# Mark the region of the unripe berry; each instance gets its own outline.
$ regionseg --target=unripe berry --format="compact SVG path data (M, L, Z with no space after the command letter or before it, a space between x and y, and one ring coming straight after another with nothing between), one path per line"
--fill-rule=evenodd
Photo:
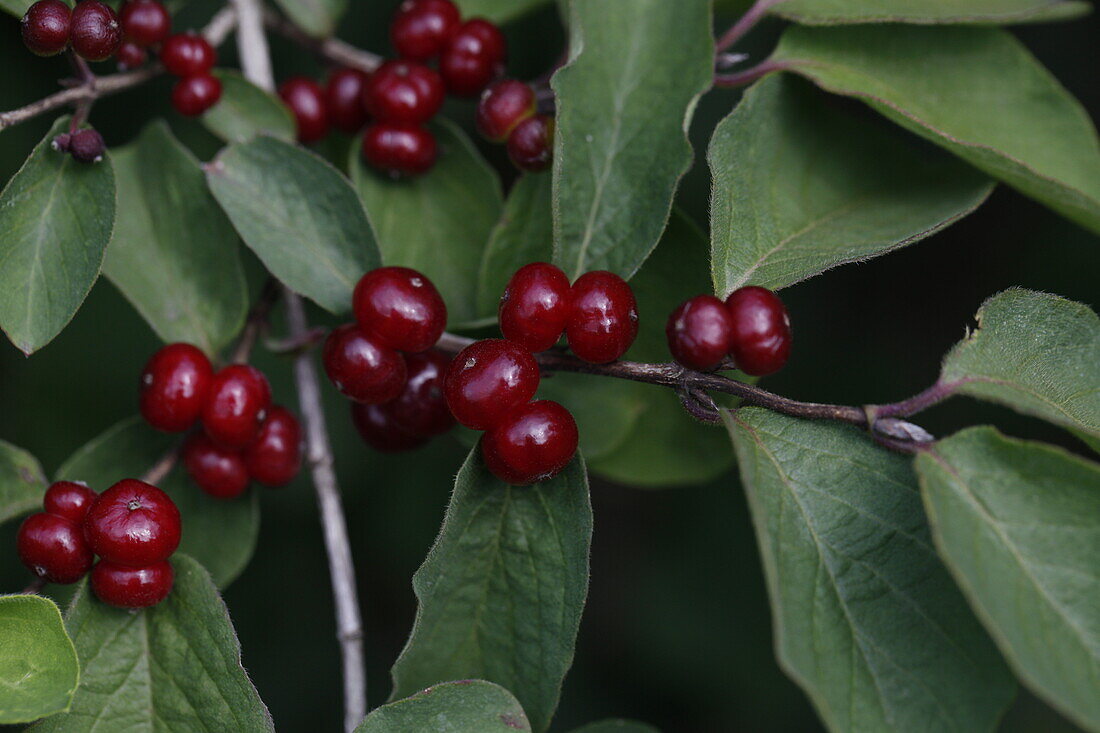
M206 433L212 440L226 448L237 450L243 449L257 438L271 404L271 389L266 377L257 369L249 365L233 364L222 369L213 376L207 398L203 406L202 420Z
M390 26L390 36L393 47L401 57L422 62L437 56L442 50L449 36L460 23L460 12L451 0L405 0L398 9Z
M78 523L61 516L45 513L37 513L26 518L20 527L17 537L17 548L20 559L31 572L49 582L63 584L74 583L84 576L91 567L94 557Z
M339 392L353 401L374 404L387 402L400 395L406 383L407 373L404 357L373 334L369 334L354 324L346 324L333 330L326 339L322 356L323 365L327 375Z
M731 355L739 369L749 375L763 376L776 372L785 365L790 353L792 337L788 313L781 300L770 290L755 286L747 286L734 291L726 300L726 306L731 316L732 326Z
M95 129L81 129L71 134L69 141L69 152L76 161L84 163L96 163L101 161L106 149L102 136Z
M113 55L121 44L122 34L118 20L113 9L98 0L80 0L72 11L70 27L70 42L74 52L88 61L102 61Z
M375 123L366 128L362 143L362 156L369 165L395 178L415 176L430 171L436 160L438 151L434 135L420 126L397 125L385 123Z
M534 91L531 86L515 79L505 79L490 86L483 92L478 104L476 115L477 130L488 140L496 142L504 142L515 127L536 113L536 99Z
M61 0L39 0L31 5L22 19L21 31L25 46L34 54L45 57L52 56L60 53L68 46L70 38L71 14L70 8Z
M244 460L251 478L266 486L273 487L283 486L293 480L298 473L301 465L301 430L297 419L288 409L275 405L270 411L259 436L256 441L244 451Z
M520 268L511 278L501 298L499 309L499 319L501 330L505 338L521 344L532 352L543 351L553 346L560 338L566 326L570 311L570 286L568 278L558 267L547 263L535 262Z
M489 470L501 480L514 485L526 485L551 478L562 470L576 453L578 442L578 430L574 419L567 409L554 401L540 400L518 407L506 415L498 425L485 433L481 440L482 454Z
M486 430L497 424L513 409L527 402L535 395L540 379L540 371L537 363L529 351L517 343L501 339L488 339L473 343L461 351L452 361L444 381L444 392L448 407L458 422L473 429Z
M552 163L554 130L555 124L554 118L547 115L536 115L519 123L508 137L506 146L509 157L516 167L524 171L538 172L546 169Z
M104 560L133 567L140 567L161 562L171 556L178 546L181 538L181 522L179 510L167 494L151 484L135 479L124 479L103 492L92 505L84 521L84 530L90 549Z
M123 5L119 14L119 18L125 37L140 47L146 47L158 44L165 40L171 29L171 17L164 5L156 0L131 0Z
M414 436L430 437L447 432L454 426L455 420L447 406L443 393L444 379L452 358L441 352L433 349L425 352L406 355L408 377L405 388L399 396L385 406L396 426Z
M216 52L210 44L200 35L193 33L183 33L170 36L164 42L160 52L160 60L170 74L183 78L208 74L216 62Z
M361 438L369 446L383 453L395 453L411 450L427 443L428 437L413 435L396 424L390 411L390 403L379 405L357 403L353 402L350 407L352 421Z
M106 604L122 608L143 608L153 606L166 599L172 588L174 580L174 571L168 562L164 561L141 567L130 567L102 560L91 570L90 585L96 596Z
M140 383L140 411L147 422L156 429L168 432L179 432L189 429L198 419L206 402L213 376L213 370L208 358L200 349L188 343L174 343L161 348L148 361L142 373Z
M47 513L62 517L78 524L82 522L98 494L85 484L71 481L59 481L51 485L47 490L43 499L43 507Z
M146 63L148 56L144 48L132 42L127 41L122 43L118 51L116 56L119 69L123 71L135 69L142 66Z
M471 97L477 95L490 83L501 74L507 54L505 37L495 25L483 19L475 18L465 22L453 31L445 46L440 59L440 73L449 92L456 95Z
M297 76L288 79L281 84L278 90L278 95L290 110L296 122L297 138L301 143L309 143L322 139L328 132L328 117L323 91L317 83L305 77Z
M573 284L570 292L571 310L566 332L570 348L580 359L593 363L608 363L621 357L631 346L637 334L638 326L638 317L635 299L631 288L622 278L608 271L593 271L583 275Z
M182 454L183 463L188 473L197 486L205 493L215 498L224 499L236 498L246 491L250 482L250 476L243 457L240 452L223 448L219 446L203 433L195 433L185 442Z
M196 116L202 114L218 102L222 93L222 84L216 77L205 73L184 78L177 82L171 93L171 103L178 113L185 116Z
M365 274L358 283L353 294L353 311L360 327L366 333L373 334L391 348L410 353L425 351L435 345L444 331L447 319L447 309L442 297L429 278L417 271L406 267L389 266L375 269Z
M328 80L325 91L325 102L330 122L341 131L350 134L355 134L366 124L367 118L363 97L368 75L359 69L349 68L340 68L333 71Z
M724 303L714 296L702 295L690 299L681 304L670 316L666 326L666 334L670 351L677 362L689 368L701 371L709 371L716 367L725 359L732 345L733 326L730 314Z

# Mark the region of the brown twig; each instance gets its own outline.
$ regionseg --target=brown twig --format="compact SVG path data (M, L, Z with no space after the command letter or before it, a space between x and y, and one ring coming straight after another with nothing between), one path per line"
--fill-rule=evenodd
M260 295L249 312L245 325L230 357L230 363L244 364L248 362L255 345L260 335L267 327L270 313L282 291L276 279L269 277L265 282Z
M45 587L46 583L45 579L41 577L35 577L20 593L25 595L32 594L37 594Z
M159 485L175 467L180 457L181 445L176 445L165 453L141 478L142 481L154 485Z
M308 34L296 25L269 9L264 11L263 19L266 26L277 33L300 45L309 49L326 60L339 65L358 69L367 73L371 73L380 66L383 60L380 56L360 49L334 37L316 38Z

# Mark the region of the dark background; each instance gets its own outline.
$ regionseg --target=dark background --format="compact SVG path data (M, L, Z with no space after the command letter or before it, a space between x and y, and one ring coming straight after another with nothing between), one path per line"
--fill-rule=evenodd
M780 671L773 656L769 613L756 545L737 477L733 472L706 486L650 492L594 480L592 490L596 518L590 597L580 632L575 665L566 681L555 731L609 715L644 719L668 731L805 731L821 729L806 698ZM798 335L792 363L766 386L795 398L858 404L891 401L921 390L935 379L941 356L962 334L982 299L1016 284L1097 305L1100 252L1097 238L1007 188L1000 187L979 211L927 241L865 264L847 266L784 291ZM281 731L338 730L342 716L338 660L328 575L311 486L302 479L284 490L264 492L262 527L257 552L245 574L224 594L243 645L244 662ZM454 475L466 451L448 437L412 454L386 458L361 446L348 423L344 404L325 389L357 568L366 635L372 707L389 693L388 669L407 636L415 606L409 580L437 532ZM111 284L101 279L68 329L29 361L5 341L0 344L0 437L34 452L50 473L76 448L136 409L137 374L158 341ZM1098 21L1094 16L1069 23L1016 27L1015 31L1096 118L1100 116ZM92 120L111 146L127 143L151 117L167 116L177 134L205 159L219 146L199 125L170 113L168 79L161 80L97 104ZM19 43L17 20L0 17L0 110L19 106L49 93L66 70L64 60L32 58ZM998 408L958 399L921 416L920 422L938 435L978 422L995 422L1010 434L1045 439L1079 449L1063 432ZM512 53L509 73L527 79L551 65L564 37L552 8L507 26ZM737 92L715 91L703 98L691 129L698 160L682 186L679 203L701 223L706 224L709 175L701 156L710 132L737 100ZM385 27L394 2L354 2L339 34L370 50L386 52ZM1022 690L1004 723L1003 731L1072 731L1072 725ZM0 134L0 179L7 180L51 124L49 115ZM314 58L275 41L277 75L324 73ZM270 375L278 399L293 403L288 363L261 354L256 363ZM12 553L0 553L0 592L18 591L28 579ZM769 20L750 36L744 48L758 58L767 54L783 24ZM202 26L218 3L192 1L177 18L177 28ZM451 104L447 113L468 125L472 105ZM0 547L13 547L15 522L0 528ZM260 279L259 265L247 254L253 294ZM498 147L483 151L510 176ZM231 42L221 50L223 66L236 64ZM719 16L715 27L724 28L732 17Z

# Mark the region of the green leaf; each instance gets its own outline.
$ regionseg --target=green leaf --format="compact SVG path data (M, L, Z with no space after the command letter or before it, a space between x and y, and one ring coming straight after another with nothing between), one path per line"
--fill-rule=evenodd
M831 92L859 98L893 121L943 147L983 171L1093 231L1100 231L1100 152L1095 129L1085 110L1011 34L1001 29L886 25L825 28L789 27L772 59L806 76Z
M576 729L571 733L661 733L656 727L641 722L622 719L612 719L591 723Z
M177 466L158 486L170 495L180 510L184 529L180 549L202 563L220 587L226 587L243 571L254 551L259 529L259 507L256 492L236 500L218 500L205 494L194 485L181 468ZM116 424L74 453L57 471L57 480L81 480L99 492L125 477L139 478L170 450L181 437L156 432L136 416Z
M115 182L109 155L97 164L84 164L50 148L53 138L68 128L68 116L58 120L0 194L0 326L15 346L28 355L51 341L70 322L97 278L113 228L115 213Z
M31 729L36 733L105 730L135 732L180 730L245 731L274 731L270 715L241 665L240 646L225 606L207 572L188 556L178 553L171 559L175 574L174 587L167 599L157 606L137 611L114 608L101 602L82 584L66 616L66 626L73 639L82 665L82 677L70 712L43 720Z
M869 23L959 24L989 25L1040 22L1070 19L1088 13L1090 8L1089 3L1072 0L946 0L784 0L771 9L771 13L806 25L823 25Z
M0 724L23 723L68 710L80 676L80 671L74 646L65 631L60 612L53 601L36 595L0 596Z
M587 592L592 516L584 464L579 455L554 479L526 487L510 487L488 472L477 445L458 475L440 534L412 583L420 604L410 638L392 670L394 689L390 700L405 697L432 684L454 679L481 678L506 687L520 701L535 731L546 730L557 704L562 681L571 664L580 618Z
M1049 294L1013 288L987 300L975 316L979 326L945 356L940 382L948 389L981 399L997 402L1065 427L1094 440L1100 440L1100 319L1087 306Z
M523 16L545 5L549 4L551 0L455 0L463 17L480 17L485 18L497 24L503 24Z
M521 706L512 694L502 687L482 680L463 680L437 684L406 698L381 706L369 714L354 733L407 733L413 731L437 731L449 733L513 733L517 731L530 731L531 727Z
M175 138L163 121L150 124L133 144L114 152L119 198L126 203L119 209L117 224L104 267L104 273L119 288L164 342L186 341L194 344L213 356L229 342L241 328L248 308L247 287L237 249L237 237L234 229L208 191L202 170L193 155Z
M227 142L245 142L259 135L267 135L290 142L296 139L295 121L289 110L277 97L254 85L235 71L219 69L213 73L221 81L223 91L218 103L202 116L202 122L213 134Z
M14 17L21 18L25 15L27 9L32 5L35 0L0 0L0 8Z
M572 279L589 270L608 269L629 279L654 249L667 223L676 186L693 159L685 133L699 96L711 86L714 53L710 3L706 0L624 0L612 3L601 0L574 0L570 5L571 61L554 75L552 86L556 94L556 133L554 163L554 260Z
M450 324L468 323L478 317L476 305L478 274L483 252L491 232L501 215L502 197L499 178L493 169L485 162L464 132L451 122L441 119L431 127L439 146L439 160L428 174L397 182L369 168L361 159L358 145L353 145L348 167L374 230L385 264L406 266L419 270L430 278L446 300Z
M749 89L735 110L717 126L707 155L713 178L711 205L712 273L716 292L722 297L747 283L777 290L836 266L877 256L927 237L976 209L992 191L993 183L963 163L903 134L839 108L805 82L789 75L771 75Z
M326 37L332 35L341 17L347 8L348 0L275 0L277 4L295 24L314 37Z
M206 168L209 187L247 245L258 255L269 271L288 286L336 314L350 311L352 290L363 273L380 265L378 250L363 208L351 185L335 168L302 147L269 137L258 137L248 142L230 145Z
M1088 730L1100 730L1100 566L1100 466L1044 444L1006 438L991 427L965 429L918 456L916 464L937 547L974 608L1022 681Z
M829 730L839 731L992 731L1016 688L996 649L977 622L934 551L909 460L878 447L856 429L836 423L805 421L756 408L724 414L733 439L760 546L774 619L777 652L783 668L805 689Z
M0 523L4 522L30 512L40 505L46 486L46 479L42 468L37 459L27 451L4 441L0 441Z

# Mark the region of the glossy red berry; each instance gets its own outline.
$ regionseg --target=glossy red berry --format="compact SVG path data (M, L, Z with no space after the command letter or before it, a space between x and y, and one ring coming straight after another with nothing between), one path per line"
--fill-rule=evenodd
M174 572L170 563L164 561L141 567L130 567L102 560L91 570L90 585L96 596L104 603L121 608L142 608L154 606L167 598L173 586Z
M622 278L608 271L594 271L582 275L573 285L570 292L571 310L566 332L570 348L580 359L593 363L608 363L621 357L631 346L637 334L638 326L638 317L635 299L631 288Z
M493 142L504 142L515 127L536 113L536 99L534 91L531 86L515 79L504 79L485 89L479 101L476 113L476 126L481 135Z
M172 104L178 113L185 116L196 116L202 114L218 102L222 93L222 86L220 81L215 77L209 74L200 74L180 79L173 88L171 95Z
M449 92L459 96L475 96L502 73L507 54L505 38L497 26L483 19L475 18L465 22L453 32L445 46L439 61L440 73Z
M116 55L118 66L119 69L124 71L139 68L147 62L148 56L146 50L142 47L132 42L127 41L122 43Z
M170 74L183 78L208 74L216 62L216 53L212 46L200 35L193 33L183 33L170 36L164 41L160 53L160 60Z
M438 73L431 68L415 62L400 60L392 60L384 63L371 75L364 90L364 102L367 112L380 122L407 125L418 125L428 121L440 110L444 96L444 85Z
M423 127L377 123L367 127L362 143L362 154L365 161L373 167L396 178L422 174L431 169L436 160L438 152L434 135Z
M79 524L83 521L92 504L98 496L96 492L83 483L68 481L59 481L51 485L47 490L43 499L43 507L47 513L62 517Z
M70 135L69 146L69 152L73 159L83 163L95 163L101 161L106 150L105 142L99 132L93 129L82 129L74 132Z
M367 116L363 100L364 91L369 77L366 73L358 69L348 68L338 68L329 76L325 90L325 104L331 124L345 133L355 134L366 124Z
M540 371L537 363L529 351L517 343L502 339L488 339L473 343L461 351L452 362L444 380L444 392L448 406L457 421L473 429L486 430L497 424L513 409L527 402L535 395L540 379Z
M184 445L182 457L185 468L196 485L205 493L216 498L227 499L238 497L246 491L250 482L250 476L244 458L239 451L222 448L203 433L197 433L190 436Z
M189 343L173 343L159 349L146 364L141 376L139 401L141 414L152 427L169 432L179 432L189 429L200 416L208 394L213 376L213 370L209 360L201 350Z
M508 414L497 426L485 433L481 441L482 454L490 471L503 481L515 485L524 485L548 479L560 472L575 455L578 445L578 430L574 419L569 411L558 403L547 400L539 400L518 407Z
M411 434L396 424L390 411L390 404L376 405L357 403L352 402L351 407L351 415L352 421L362 439L369 446L383 453L395 453L411 450L427 443L428 437Z
M65 584L77 582L91 568L94 556L85 539L79 524L64 517L46 513L37 513L26 518L20 527L17 537L17 550L22 563L37 576L53 583Z
M119 13L119 18L125 38L142 48L158 44L166 39L171 29L171 15L162 3L155 0L130 0L123 5Z
M345 324L333 330L327 338L323 349L322 360L325 371L331 382L342 395L357 402L376 404L387 402L397 397L405 387L407 372L404 356L386 344L376 335L365 332L355 324Z
M731 355L739 369L749 375L762 376L774 373L784 366L790 354L792 337L788 313L781 300L770 290L755 286L747 286L734 291L727 299L725 304L731 316L732 326Z
M733 326L730 314L722 301L713 296L702 295L690 299L681 304L670 316L666 326L666 334L670 351L679 363L689 368L701 371L709 371L718 366L726 357L732 345Z
M298 420L288 409L275 405L270 411L259 438L244 451L244 459L249 475L258 482L270 487L284 486L296 477L301 465L301 450L302 436Z
M225 448L241 450L257 438L271 403L271 390L265 375L250 365L234 364L223 368L213 376L202 413L202 422L208 436Z
M404 58L422 62L439 55L451 33L461 22L459 9L449 0L406 0L399 7L390 26L390 36L392 44L398 55Z
M71 12L69 6L60 0L40 0L29 7L22 20L21 32L25 46L36 55L46 57L60 53L68 46L70 38Z
M329 125L324 93L319 84L305 77L297 76L288 79L281 84L278 90L279 96L290 110L296 121L297 135L298 140L303 143L313 142L322 138L328 133Z
M409 354L406 358L408 377L406 385L401 394L386 406L395 424L404 431L416 436L430 437L447 432L454 426L455 420L447 406L443 393L443 381L452 358L436 349L416 354Z
M509 156L514 165L519 169L532 172L538 172L546 169L552 163L554 128L554 118L547 115L537 115L520 122L508 137L506 147Z
M365 274L358 283L353 294L353 309L357 322L364 331L374 335L391 348L410 353L425 351L435 345L444 331L447 319L447 306L431 281L418 271L406 267L389 266L375 269Z
M112 8L98 0L80 0L72 11L70 26L70 43L75 53L88 61L102 61L113 55L119 48L122 38L122 33L116 14Z
M567 276L556 266L541 261L521 267L511 278L501 298L499 309L499 321L502 333L507 339L519 343L533 352L543 351L553 346L560 338L566 326L570 311L570 286Z
M151 484L135 479L124 479L103 492L92 505L84 521L85 536L92 551L104 560L133 567L141 567L166 560L178 547L181 537L181 520L178 508L167 494Z

